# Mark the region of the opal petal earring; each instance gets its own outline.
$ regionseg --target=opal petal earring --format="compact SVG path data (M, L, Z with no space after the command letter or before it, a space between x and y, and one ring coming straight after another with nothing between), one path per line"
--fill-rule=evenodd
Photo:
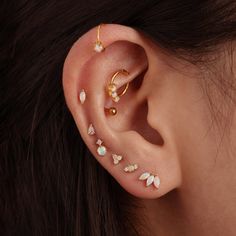
M153 184L155 188L157 188L158 189L160 185L161 181L160 183L160 179L159 176L148 172L144 172L139 178L139 180L146 180L146 187L147 187Z

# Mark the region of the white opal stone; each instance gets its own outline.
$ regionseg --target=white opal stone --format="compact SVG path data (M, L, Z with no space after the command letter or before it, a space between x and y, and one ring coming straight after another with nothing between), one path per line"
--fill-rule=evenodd
M115 91L111 93L111 95L113 98L117 97L117 91L116 93Z
M160 184L160 178L157 176L155 176L154 181L153 183L156 188L159 188Z
M91 136L95 134L95 130L92 124L90 124L88 130L88 135L92 135Z
M113 98L115 99L114 100L116 103L119 102L120 98L121 97L117 96Z
M151 185L152 184L154 180L154 176L152 175L151 175L147 178L146 185L147 187Z
M146 172L142 174L139 178L139 180L146 180L150 175L150 173Z
M101 156L105 156L105 155L107 151L106 152L106 147L105 146L101 146L97 148L97 153Z
M104 49L103 44L102 46L101 42L96 42L94 48L95 51L99 53L103 51Z
M84 90L85 89L82 89L79 96L81 104L83 104L85 102L86 98L86 94Z

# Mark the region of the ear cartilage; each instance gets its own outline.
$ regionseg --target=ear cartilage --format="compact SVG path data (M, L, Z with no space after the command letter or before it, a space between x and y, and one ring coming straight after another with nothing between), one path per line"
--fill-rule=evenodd
M105 50L105 48L100 40L100 29L102 24L100 24L97 29L97 39L94 45L94 51L95 51L99 53Z
M122 159L124 157L120 156L122 155L112 154L113 161L114 165L120 164L119 163Z
M79 97L81 104L85 104L84 103L86 99L86 94L84 89L82 89L79 95Z
M106 147L102 145L103 141L99 139L98 139L96 143L96 144L100 146L97 148L97 152L99 156L105 156L107 151Z
M139 180L146 180L146 187L147 187L153 184L155 188L157 188L158 189L160 185L160 179L157 175L149 173L150 172L144 172L139 178Z
M129 173L133 172L138 169L138 165L136 164L131 164L127 165L124 169L125 172L129 172Z
M90 124L88 128L88 132L87 130L88 135L92 136L93 135L95 134L95 130L92 124Z

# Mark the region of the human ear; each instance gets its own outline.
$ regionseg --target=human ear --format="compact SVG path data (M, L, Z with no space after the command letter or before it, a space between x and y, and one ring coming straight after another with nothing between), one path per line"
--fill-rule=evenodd
M163 66L158 48L148 36L132 28L120 25L110 24L105 24L92 29L86 33L74 43L65 61L63 73L63 85L66 102L81 135L88 148L97 160L120 184L126 191L138 197L145 198L157 198L178 187L181 181L181 175L177 152L174 144L165 129L166 125L156 123L155 117L157 110L153 113L153 93L157 90L153 81L160 79L158 74ZM114 83L117 88L117 93L112 97L108 87ZM112 115L109 111L114 106L118 113ZM103 44L94 45L97 40ZM113 99L117 97L121 98L117 102ZM119 97L124 90L124 95Z

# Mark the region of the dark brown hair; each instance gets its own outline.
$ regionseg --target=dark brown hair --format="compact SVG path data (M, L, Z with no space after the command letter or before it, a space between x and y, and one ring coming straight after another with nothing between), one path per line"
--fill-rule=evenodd
M2 0L0 4L0 70L1 74L0 89L0 235L58 235L103 236L138 235L131 203L130 197L95 160L90 154L82 140L65 103L62 87L62 69L65 58L72 44L84 33L101 22L108 23L116 23L131 26L148 34L162 47L172 53L191 56L193 60L204 54L214 51L218 45L235 40L236 36L236 0L204 0L200 1L184 0L120 1L103 0L95 1L50 0L44 1L25 0L9 1Z

